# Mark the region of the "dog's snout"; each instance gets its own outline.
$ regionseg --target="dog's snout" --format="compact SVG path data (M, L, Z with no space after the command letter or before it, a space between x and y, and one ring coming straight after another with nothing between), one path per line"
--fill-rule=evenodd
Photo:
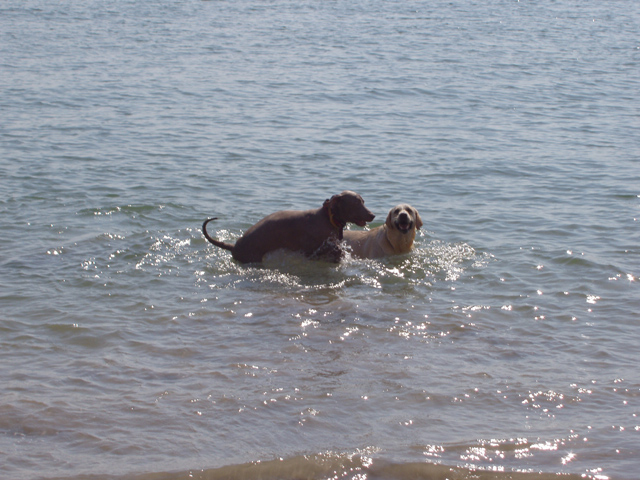
M398 216L398 220L401 222L405 223L410 221L410 217L406 211L402 211Z
M363 203L361 206L361 213L363 217L367 222L371 222L375 217L375 216Z

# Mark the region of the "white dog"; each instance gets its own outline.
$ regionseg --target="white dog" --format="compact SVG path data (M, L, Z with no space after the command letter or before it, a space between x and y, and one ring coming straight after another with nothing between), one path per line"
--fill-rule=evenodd
M417 229L421 228L423 224L418 212L416 209L407 204L400 204L390 210L384 225L370 230L344 230L344 240L356 257L372 259L392 255L408 253L412 249Z

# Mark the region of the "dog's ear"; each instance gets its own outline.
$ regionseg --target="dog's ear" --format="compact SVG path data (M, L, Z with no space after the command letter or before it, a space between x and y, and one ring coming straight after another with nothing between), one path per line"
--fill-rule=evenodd
M329 199L325 200L323 207L326 208L330 215L330 219L333 218L339 225L340 223L343 227L346 222L342 219L346 216L344 214L345 206L345 197L344 192L339 194L334 195Z
M387 226L392 228L394 226L393 219L393 214L394 208L392 208L389 212L386 218L385 223Z
M414 208L416 226L417 229L420 229L423 225L423 223L417 209Z
M338 205L339 205L342 194L337 194L332 196L323 203L323 207L332 209Z

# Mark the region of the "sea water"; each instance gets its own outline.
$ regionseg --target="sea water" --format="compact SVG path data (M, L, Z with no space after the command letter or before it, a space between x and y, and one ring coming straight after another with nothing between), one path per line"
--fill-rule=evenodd
M477 1L283 0L262 1L4 0L0 14L0 477L16 479L134 478L148 480L194 478L362 479L499 479L558 478L635 479L640 477L640 245L640 3L628 1ZM242 265L204 239L199 226L209 216L212 236L232 242L262 217L277 210L319 208L327 198L346 189L358 191L376 216L370 227L381 226L393 205L409 202L425 221L411 254L375 260L344 259L340 264L311 261L293 252L276 252L257 265Z

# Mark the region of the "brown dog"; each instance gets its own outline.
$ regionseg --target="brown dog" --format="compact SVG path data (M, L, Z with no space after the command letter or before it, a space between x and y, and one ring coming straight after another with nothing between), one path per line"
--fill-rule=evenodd
M407 253L411 251L417 230L421 228L423 224L417 210L409 205L405 204L400 204L390 210L384 225L368 231L344 231L344 239L356 257L373 259L390 255Z
M203 224L203 232L208 241L217 246L231 251L233 258L242 263L261 262L264 255L269 252L280 249L284 249L303 252L307 256L329 257L333 261L339 261L342 255L339 243L343 237L343 229L348 221L363 227L375 217L364 205L364 200L355 192L345 191L326 200L321 208L316 210L296 211L280 211L267 216L246 231L242 237L238 239L235 245L213 239L207 232L205 225L216 218L207 219Z

